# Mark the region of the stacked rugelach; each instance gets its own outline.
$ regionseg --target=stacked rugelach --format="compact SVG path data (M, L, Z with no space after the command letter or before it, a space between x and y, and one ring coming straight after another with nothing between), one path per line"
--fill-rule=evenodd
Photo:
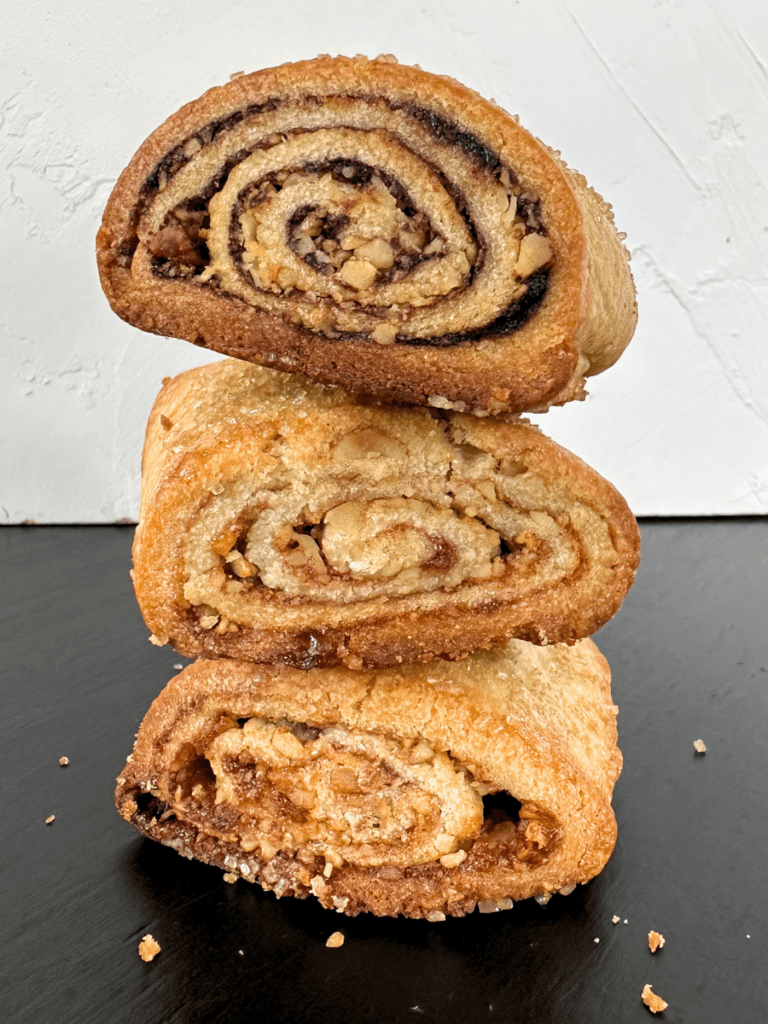
M621 765L608 666L588 637L617 611L634 577L640 552L637 526L621 495L599 475L518 416L583 396L585 376L611 366L631 338L636 313L628 260L607 204L510 116L454 81L383 59L322 58L236 78L174 114L142 146L114 188L97 241L102 284L115 312L141 329L178 336L234 357L166 380L150 417L144 453L141 516L134 547L134 586L153 639L197 660L169 683L147 714L116 791L117 809L145 835L281 894L313 895L335 910L439 919L569 890L600 872L616 843L611 796Z

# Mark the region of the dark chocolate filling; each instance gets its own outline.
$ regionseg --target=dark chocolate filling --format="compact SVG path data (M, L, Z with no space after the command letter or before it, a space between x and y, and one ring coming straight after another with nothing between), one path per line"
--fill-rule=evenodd
M392 109L403 109L416 120L427 128L434 137L443 145L458 146L463 149L476 165L496 175L503 166L497 155L491 151L473 134L463 130L461 127L430 110L410 104L399 107L395 104L391 104ZM516 181L516 177L509 167L510 182Z
M138 243L135 231L144 210L158 191L163 177L171 178L195 155L184 152L193 139L203 147L245 120L279 108L286 101L273 97L260 104L253 104L210 123L188 136L161 159L141 187L138 203L131 217L132 237L121 244L117 251L118 263L128 266ZM541 304L548 288L549 268L537 270L528 280L526 293L520 300L511 304L490 322L478 328L437 336L416 338L397 336L395 341L405 345L444 347L475 342L484 338L509 334L520 328ZM389 109L404 111L427 130L441 144L460 147L476 167L496 176L505 168L512 184L518 181L514 171L503 163L477 136L431 110L417 105L388 102ZM327 162L306 164L303 169L312 172L330 172L339 180L363 185L374 172L379 175L408 215L417 210L404 188L383 171L352 161L333 160ZM194 278L204 264L207 251L199 243L186 261L175 260L163 250L162 239L159 252L153 253L152 268L160 276ZM468 274L467 286L483 264L484 246L472 223L464 195L437 167L433 168L471 230L478 247L478 259ZM232 168L266 143L262 142L253 147L229 156L217 173L190 203L206 203L223 185ZM518 199L518 211L530 229L546 234L541 217L541 200L524 192ZM383 282L404 276L424 258L405 253L391 270L379 278ZM233 211L233 224L230 251L236 259L242 251L242 243L236 240L236 216L247 204L246 190ZM368 332L347 332L335 330L325 335L330 340L369 341ZM326 99L306 95L298 103L320 106ZM311 254L303 259L321 273L326 267ZM383 102L378 97L350 94L349 98L370 103ZM298 220L298 210L286 230Z

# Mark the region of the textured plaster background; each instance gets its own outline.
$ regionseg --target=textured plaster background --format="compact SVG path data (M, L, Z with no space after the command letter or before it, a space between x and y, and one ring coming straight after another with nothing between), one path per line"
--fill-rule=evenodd
M92 243L111 185L142 140L174 109L232 73L323 53L394 52L402 61L452 75L520 115L523 124L556 149L614 204L618 228L627 233L641 309L640 326L628 351L614 369L592 380L588 402L552 411L542 420L547 432L590 462L622 490L638 515L759 513L768 509L768 17L758 0L616 0L516 0L423 0L419 3L231 0L156 3L148 0L28 0L5 7L0 45L0 430L0 522L107 522L138 515L140 449L146 415L163 376L214 358L180 341L141 334L115 318L99 290Z

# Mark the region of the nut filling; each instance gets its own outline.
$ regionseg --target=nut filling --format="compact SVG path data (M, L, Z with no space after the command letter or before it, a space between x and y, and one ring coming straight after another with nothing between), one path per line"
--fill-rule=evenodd
M322 103L312 96L242 110L195 133L165 156L145 183L134 219L138 238L148 246L155 275L189 280L217 289L327 338L355 337L385 346L392 343L450 345L516 330L543 300L554 255L538 198L523 186L513 170L469 132L424 108L360 95L325 97ZM473 197L470 201L462 184L472 178Z
M221 503L214 494L208 507L199 514L186 549L184 599L191 621L204 631L236 632L240 625L257 626L260 606L277 602L290 606L354 602L359 609L374 608L381 598L407 600L431 593L465 592L469 595L482 586L487 599L497 586L503 595L511 585L529 591L579 574L585 558L582 542L565 515L559 522L543 512L518 508L502 499L491 482L465 482L441 501L402 497L360 498L348 486L340 492L352 494L349 500L331 501L324 515L303 505L298 487L276 500L260 494L238 502L248 508L264 505L260 510L241 513L233 523L225 518L231 497L238 498L237 485L222 486ZM524 466L512 469L514 475L526 474Z
M254 717L238 722L222 720L219 732L203 752L186 743L180 750L166 796L159 793L139 811L147 818L167 821L176 817L201 835L211 837L268 863L281 854L319 871L330 864L337 873L347 868L416 871L432 866L451 871L485 870L491 862L524 865L529 868L544 865L558 844L557 827L537 807L522 805L474 776L470 770L446 752L435 751L424 738L401 739L352 731L340 726L319 729L297 723ZM227 867L247 878L255 874L247 859Z
M583 536L602 536L614 552L608 525L595 510L558 498L553 505L544 480L524 462L495 457L470 443L462 428L438 416L430 428L429 439L410 437L407 423L395 432L371 424L335 437L323 457L309 461L301 471L287 453L287 440L278 430L266 449L272 471L255 490L249 479L224 479L212 485L186 531L181 550L181 593L179 605L196 634L222 640L242 629L258 629L266 608L283 608L295 627L308 629L307 647L299 657L301 666L326 663L335 657L316 628L317 610L329 605L359 616L376 616L383 600L398 603L398 612L406 615L414 602L451 593L472 604L523 596L577 581L591 564Z

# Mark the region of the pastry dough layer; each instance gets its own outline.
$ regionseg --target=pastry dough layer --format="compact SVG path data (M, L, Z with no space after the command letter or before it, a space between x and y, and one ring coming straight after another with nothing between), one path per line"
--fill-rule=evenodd
M573 645L541 648L519 641L458 663L440 661L381 672L357 672L345 668L301 670L226 661L198 661L172 680L150 708L116 789L117 809L143 834L282 895L316 896L324 906L353 915L361 911L415 917L467 914L480 902L510 907L510 900L546 895L590 880L604 867L617 839L610 797L621 767L608 665L590 640Z
M414 408L379 408L359 404L342 391L239 361L227 360L182 374L164 385L150 416L145 448L141 517L134 544L134 583L138 601L150 631L188 656L231 657L262 662L285 660L303 666L345 663L354 668L458 656L520 637L538 643L571 641L597 630L618 608L633 579L639 558L639 533L625 502L598 474L529 425Z
M508 114L453 80L382 58L320 58L248 74L211 90L173 115L143 144L121 176L108 203L96 244L101 280L113 309L130 323L150 332L176 336L236 357L303 374L385 402L451 403L461 411L520 412L583 397L584 375L602 371L619 357L635 330L636 306L627 253L614 227L610 206Z

